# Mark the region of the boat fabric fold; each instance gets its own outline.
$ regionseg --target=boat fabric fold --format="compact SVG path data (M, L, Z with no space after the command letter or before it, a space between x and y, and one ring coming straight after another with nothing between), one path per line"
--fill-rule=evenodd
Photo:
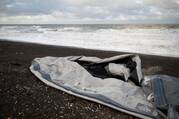
M89 100L105 105L117 110L136 116L142 118L152 118L161 119L164 117L159 113L158 108L152 101L148 100L148 94L150 94L154 91L154 94L156 90L153 86L148 88L147 85L143 85L143 77L141 67L141 61L138 55L126 54L125 55L121 55L103 59L95 57L78 56L58 57L49 57L51 56L40 58L35 58L32 62L30 69L32 73L45 83L50 86L66 92L73 95ZM171 108L170 115L176 115L175 108ZM144 89L142 86L146 86ZM150 90L150 89L154 88L154 90ZM148 90L148 93L145 91Z
M153 100L153 102L157 109L161 110L161 113L163 113L167 119L179 119L179 78L174 77L165 75L152 75L150 76L146 76L144 79L142 86L144 89L145 94L151 97L153 97L148 100Z

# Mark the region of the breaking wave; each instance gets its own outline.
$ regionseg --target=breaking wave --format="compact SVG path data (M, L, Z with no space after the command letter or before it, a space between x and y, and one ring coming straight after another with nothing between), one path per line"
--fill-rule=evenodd
M153 27L149 28L141 27L140 28L136 27L120 26L116 27L112 27L108 26L109 27L91 26L70 26L48 25L44 26L36 25L14 25L10 26L4 25L0 27L0 39L5 39L13 41L30 42L44 44L64 46L69 46L85 48L94 49L106 50L115 51L120 51L136 53L149 54L165 56L179 57L179 28L171 28L161 27L157 28Z

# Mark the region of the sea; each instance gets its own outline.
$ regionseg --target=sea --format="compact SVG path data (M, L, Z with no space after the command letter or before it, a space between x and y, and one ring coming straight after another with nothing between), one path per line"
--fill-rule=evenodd
M0 40L14 41L32 43L44 44L62 46L69 46L90 49L95 49L109 51L115 51L135 53L154 55L165 56L175 57L179 57L179 25L175 24L171 25L136 25L122 24L124 25L118 24L27 24L19 25L15 24L11 25L5 24L7 25L0 25Z

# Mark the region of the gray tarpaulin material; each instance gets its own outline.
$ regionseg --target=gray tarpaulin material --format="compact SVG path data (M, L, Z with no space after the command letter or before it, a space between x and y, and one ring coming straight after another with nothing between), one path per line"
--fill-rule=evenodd
M168 119L179 119L179 78L177 78L165 75L155 75L151 76L146 76L144 81L142 83L143 86L142 86L145 93L150 99L147 100L153 100L153 102L156 107L157 108L164 113L164 116L167 116Z
M125 55L121 55L109 58L102 59L95 57L76 56L62 57L50 57L36 58L34 59L30 68L31 72L35 75L42 81L48 85L76 96L99 103L120 111L142 118L152 118L161 119L166 117L170 118L174 118L178 116L179 92L179 80L176 78L164 76L150 76L146 77L142 76L141 63L140 58L136 55L127 54Z

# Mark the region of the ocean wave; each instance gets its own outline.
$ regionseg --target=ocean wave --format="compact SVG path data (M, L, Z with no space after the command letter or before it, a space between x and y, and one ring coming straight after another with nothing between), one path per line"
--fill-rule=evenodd
M148 54L167 56L179 57L179 29L169 28L171 29L147 28L131 28L133 29L128 28L116 29L111 28L105 29L107 28L101 28L92 30L92 29L83 31L83 29L87 29L86 28L80 27L67 27L55 26L51 27L45 26L2 26L4 27L0 27L0 39L7 39L15 41L30 42L53 45L68 46L87 48L91 49L95 49L115 51L120 51L137 53Z

